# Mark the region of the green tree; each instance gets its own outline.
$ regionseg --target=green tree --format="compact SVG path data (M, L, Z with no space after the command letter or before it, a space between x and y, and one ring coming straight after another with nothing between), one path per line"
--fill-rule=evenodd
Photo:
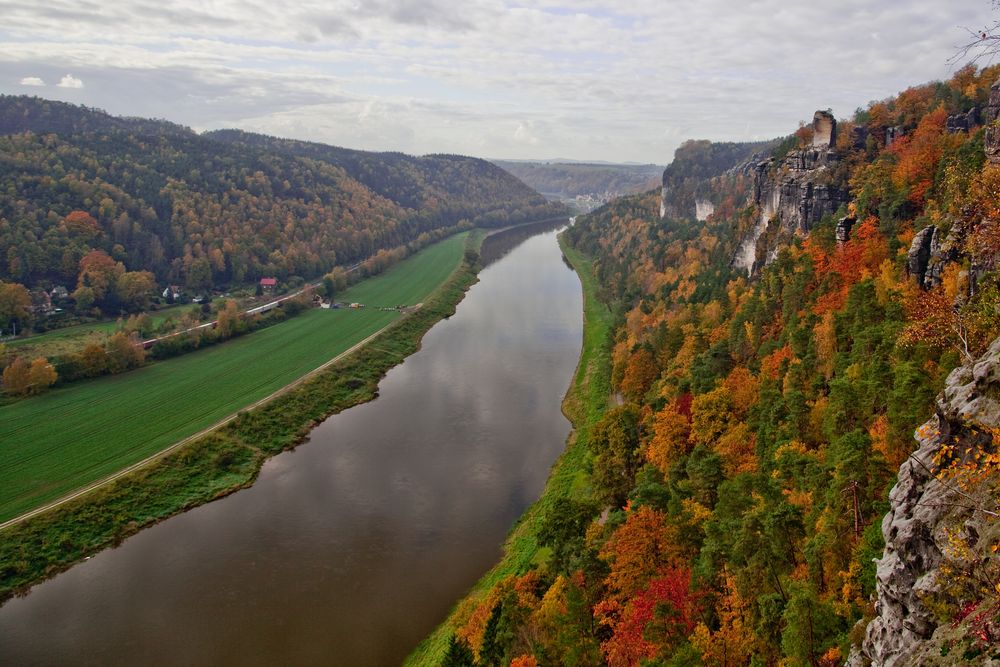
M96 296L94 290L90 287L85 285L78 288L73 292L72 297L76 303L75 308L77 313L83 315L88 314L94 305Z
M478 665L485 667L501 667L504 661L506 645L503 618L503 601L498 601L492 610L484 631L482 645L480 649Z
M121 307L130 312L135 312L146 310L149 306L151 296L156 284L154 275L147 271L125 272L117 281L116 287Z
M845 631L844 620L838 617L835 610L827 603L819 599L815 591L808 584L797 582L790 585L790 597L783 614L784 628L781 639L782 650L787 658L789 667L813 667L820 664L820 659L826 651L836 645L839 634Z
M200 257L191 261L185 272L185 283L187 288L194 292L206 290L211 287L212 281L211 265L206 257Z
M474 655L467 642L463 639L458 638L455 634L452 634L448 647L440 667L476 667Z
M538 535L539 543L552 549L550 559L555 571L570 572L575 562L585 551L584 533L598 509L593 505L560 496L548 509L543 516Z
M629 403L610 409L605 415L593 428L589 442L589 447L593 456L592 466L593 478L598 494L603 501L618 507L623 506L634 483L636 473L643 461L640 451L639 410L635 404Z

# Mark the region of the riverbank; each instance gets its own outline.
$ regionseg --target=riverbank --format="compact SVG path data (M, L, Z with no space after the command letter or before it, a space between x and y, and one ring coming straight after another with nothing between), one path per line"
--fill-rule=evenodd
M355 285L341 294L342 298L369 305L363 309L310 309L280 324L207 348L121 374L66 387L0 407L0 442L8 443L0 453L0 533L2 524L112 476L214 426L292 383L404 316L400 312L376 307L424 302L462 262L466 236L455 236L425 249L382 274Z
M218 430L132 474L46 513L0 532L0 599L4 599L92 554L170 516L252 485L265 459L300 443L315 425L332 414L373 398L385 373L419 348L422 337L438 320L451 315L469 287L476 282L477 267L463 262L418 310L392 324L371 343L264 406L245 413ZM472 233L467 244L475 257L483 234Z
M591 428L607 408L611 385L610 335L612 328L612 312L598 298L599 288L593 269L593 261L567 245L560 234L559 243L564 255L576 271L582 286L584 319L582 352L574 377L563 403L563 410L573 428L567 440L565 451L554 464L542 496L524 513L510 533L504 546L504 556L498 564L480 579L468 594L455 607L447 619L410 654L405 663L408 667L435 667L440 664L455 628L464 623L472 611L493 586L508 576L522 574L546 555L537 538L542 517L557 499L569 497L579 499L588 497L590 492L586 469L587 443Z

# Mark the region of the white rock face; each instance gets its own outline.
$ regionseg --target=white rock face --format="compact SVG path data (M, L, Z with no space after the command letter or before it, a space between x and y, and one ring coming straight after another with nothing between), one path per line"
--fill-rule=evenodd
M781 201L781 191L777 188L769 190L761 203L761 212L756 224L749 234L742 240L738 248L733 263L735 267L747 271L748 275L752 274L754 264L756 257L757 242L766 229L769 222L779 209Z
M709 215L714 214L714 204L707 200L696 200L695 204L696 212L696 219L699 221L706 221ZM662 211L662 204L661 209Z
M664 218L666 214L666 207L667 191L665 186L662 186L661 189L660 216L660 220Z

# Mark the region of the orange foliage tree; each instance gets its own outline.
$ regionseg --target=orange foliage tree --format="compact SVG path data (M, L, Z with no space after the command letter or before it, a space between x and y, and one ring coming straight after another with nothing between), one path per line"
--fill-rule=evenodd
M637 400L645 395L659 375L659 371L652 351L647 346L640 346L628 356L620 386L621 392L630 399Z
M605 581L611 592L609 596L623 602L644 586L645 582L661 568L673 562L679 555L676 530L667 523L665 514L647 505L627 512L626 522L616 530L600 551L600 557L609 563L610 570Z
M934 179L943 150L942 140L948 115L943 105L936 109L922 117L913 135L904 137L892 144L889 150L898 154L898 160L892 174L892 181L895 186L908 192L908 200L919 206L924 204L927 194L934 183Z

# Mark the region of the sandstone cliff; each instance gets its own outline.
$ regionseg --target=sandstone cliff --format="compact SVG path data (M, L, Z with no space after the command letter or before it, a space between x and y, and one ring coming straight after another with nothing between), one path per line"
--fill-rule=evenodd
M734 267L744 270L753 275L774 258L781 246L794 236L803 236L825 216L833 214L850 200L847 188L832 177L832 168L841 158L836 149L836 121L829 111L816 111L813 122L813 138L810 146L790 152L781 159L768 158L753 166L754 184L751 199L757 210L756 223L741 240L733 260Z
M919 231L912 240L907 259L907 267L910 274L924 289L931 289L940 283L946 266L962 258L967 239L971 231L970 227L977 224L979 220L963 221L957 219L945 235L934 225L930 225ZM1000 79L991 86L987 105L982 116L985 128L984 137L984 149L987 160L994 164L1000 164ZM996 269L996 258L981 258L970 258L969 277L969 287L974 292L978 280L988 272ZM968 113L948 117L948 131L972 131L979 116L978 109L973 108Z
M718 202L713 200L714 196L711 180L752 161L759 160L773 147L774 142L751 142L737 143L701 141L692 140L684 143L676 150L673 161L663 172L660 211L660 218L705 220L713 211Z
M983 458L997 453L996 435L1000 430L1000 337L977 362L953 370L937 403L936 414L914 434L920 447L901 466L897 482L890 494L891 509L883 519L882 530L886 543L883 556L877 563L875 618L868 624L863 644L851 656L849 666L910 667L938 665L1000 665L1000 644L996 577L1000 572L994 550L1000 539L998 482ZM978 478L965 478L953 472L969 463L987 471Z
M985 111L984 118L986 127L985 138L985 148L987 159L992 163L996 164L1000 163L1000 78L991 86L988 104Z

